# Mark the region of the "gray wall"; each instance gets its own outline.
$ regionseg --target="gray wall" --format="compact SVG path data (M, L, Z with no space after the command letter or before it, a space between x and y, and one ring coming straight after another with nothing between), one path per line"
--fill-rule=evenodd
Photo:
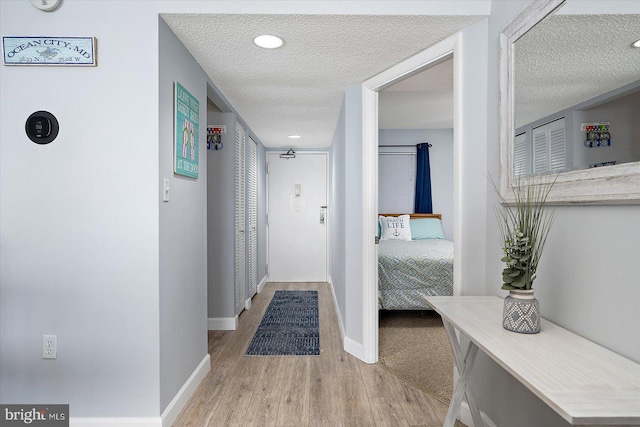
M595 107L574 113L573 163L575 169L581 169L588 168L590 164L616 160L618 164L640 160L640 127L637 122L640 115L640 91L639 91ZM596 122L610 122L611 146L595 147L588 148L584 146L585 132L580 131L580 123L593 123Z
M241 120L232 106L211 80L208 80L207 89L208 101L207 120L209 125L226 125L226 133L222 134L223 149L219 150L207 150L208 168L207 209L208 231L208 318L223 318L230 319L236 316L235 307L235 151L235 136L236 120ZM249 135L257 144L257 188L258 196L257 275L258 284L266 277L266 160L265 147L247 126L242 123L247 131L246 146L249 142Z
M159 183L166 177L170 182L170 202L163 202L159 196L160 214L160 374L160 410L163 411L207 354L206 298L207 294L207 181L206 114L207 108L206 75L197 63L163 20L159 17L159 106L160 130ZM174 84L176 80L199 101L200 112L199 129L199 177L195 179L173 174L174 126Z
M99 40L99 65L95 67L0 67L0 114L0 220L0 402L5 403L70 403L73 417L152 417L160 414L159 214L158 74L157 69L158 18L155 13L142 16L138 5L132 4L128 14L108 2L67 2L55 13L43 13L25 1L0 1L0 22L2 34L95 35ZM24 123L31 112L44 109L53 113L61 123L59 137L49 145L37 145L25 138ZM58 357L54 360L42 359L42 334L58 335ZM148 49L126 49L132 40Z
M346 268L347 260L345 255L346 239L345 225L347 214L346 210L345 177L346 172L345 163L345 106L343 101L339 116L330 152L330 193L329 214L331 255L330 264L330 279L332 283L340 313L341 319L345 319L346 299Z
M362 85L357 85L345 90L345 105L344 109L345 119L344 183L345 199L344 205L345 211L344 223L345 231L345 295L346 301L345 312L343 317L345 336L353 342L361 344L363 339L363 288L362 269L363 265L362 246L362 232L361 219L363 215L362 206Z
M541 306L542 315L564 327L640 363L640 341L630 325L640 324L640 313L637 309L637 303L640 299L640 289L637 285L640 269L636 259L640 249L640 228L637 223L640 213L640 206L556 206L557 217L540 264L534 287ZM472 384L481 407L498 426L518 425L524 427L538 427L542 425L550 427L569 426L566 422L501 368L481 354L477 362ZM494 1L490 21L489 39L488 120L490 141L496 141L496 145L489 144L488 171L497 176L499 169L499 153L497 133L499 122L498 57L499 52L498 35L503 26L529 2L510 2ZM500 248L493 217L488 217L487 253L492 254L488 258L486 293L492 295L500 293ZM495 196L488 197L487 209L491 209L495 202Z
M442 214L443 231L446 239L453 240L453 193L454 189L453 180L453 129L379 129L379 145L415 145L427 141L433 145L429 149L432 192L433 212ZM415 147L403 147L402 150L416 152ZM385 148L385 151L395 148Z
M235 114L231 112L213 114L212 124L225 125L227 131L222 136L223 148L219 150L208 150L207 154L208 162L209 184L207 189L208 215L208 318L231 318L235 316L234 302L235 298L234 289L235 267L235 207Z

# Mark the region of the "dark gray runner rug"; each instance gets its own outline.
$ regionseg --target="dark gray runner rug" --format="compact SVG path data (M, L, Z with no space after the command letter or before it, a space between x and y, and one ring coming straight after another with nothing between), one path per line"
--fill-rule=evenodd
M285 355L320 355L320 350L318 306L318 291L300 291L278 290L277 289L247 350L245 355L260 356Z

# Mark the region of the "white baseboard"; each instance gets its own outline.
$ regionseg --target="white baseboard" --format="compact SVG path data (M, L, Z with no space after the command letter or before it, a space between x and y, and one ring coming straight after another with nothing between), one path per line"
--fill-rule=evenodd
M364 349L361 343L355 341L348 337L343 338L344 346L344 350L354 356L361 360L364 360Z
M472 418L471 414L470 409L467 402L463 401L460 408L460 413L459 420L466 425L470 427L475 427ZM481 416L485 427L497 427L496 425L484 412L480 411Z
M208 330L236 330L238 325L238 317L237 315L232 318L208 318L207 322Z
M260 282L257 287L257 293L261 293L267 283L267 275L265 275Z
M163 427L162 421L161 417L69 417L69 425L75 427Z
M200 363L164 411L161 417L69 417L69 425L75 427L170 427L175 421L182 410L210 369L210 357L208 353Z
M252 298L249 298L245 300L245 305L244 303L245 309L245 310L249 310L251 308L252 302Z
M191 397L210 370L211 365L210 356L211 355L207 354L206 355L190 376L164 411L161 417L162 421L162 427L171 427L171 426L177 418Z

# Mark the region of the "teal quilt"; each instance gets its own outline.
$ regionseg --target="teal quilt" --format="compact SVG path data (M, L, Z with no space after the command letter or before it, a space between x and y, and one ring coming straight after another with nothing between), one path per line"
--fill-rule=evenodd
M408 241L392 240L380 240L378 247L378 282L379 308L387 310L428 309L424 296L444 296L453 295L453 242L440 239L425 239Z

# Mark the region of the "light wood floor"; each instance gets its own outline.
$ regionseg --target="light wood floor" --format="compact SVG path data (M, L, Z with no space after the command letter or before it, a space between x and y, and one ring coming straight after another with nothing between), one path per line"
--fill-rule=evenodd
M211 357L211 370L176 421L173 426L337 426L441 426L447 410L446 406L376 365L364 363L344 351L329 285L325 283L268 283L262 292L253 298L251 309L243 312L239 318L239 328L235 331L209 331L209 353ZM321 356L271 356L249 357L244 354L276 289L297 289L319 290L319 304Z

